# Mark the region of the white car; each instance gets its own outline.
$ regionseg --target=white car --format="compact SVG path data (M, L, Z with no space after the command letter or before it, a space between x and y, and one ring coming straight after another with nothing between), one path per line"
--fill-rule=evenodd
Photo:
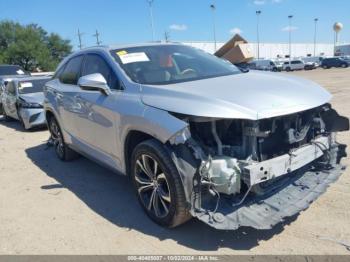
M272 60L263 59L261 60L256 60L251 63L253 66L254 64L254 69L258 70L271 71L275 72L282 71L282 66L278 63Z
M286 72L297 70L303 70L305 66L305 63L301 60L297 59L299 60L293 60L284 62L283 65L283 70L288 71Z

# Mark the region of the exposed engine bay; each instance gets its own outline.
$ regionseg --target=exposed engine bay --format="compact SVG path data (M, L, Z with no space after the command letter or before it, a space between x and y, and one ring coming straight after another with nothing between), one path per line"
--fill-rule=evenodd
M346 156L345 145L339 145L336 141L336 132L349 130L349 120L339 115L329 104L305 111L282 116L254 121L241 119L216 119L173 114L178 118L188 123L188 128L171 141L175 147L173 159L184 179L188 180L185 173L192 173L193 180L183 182L190 202L192 214L207 223L217 228L228 229L235 229L247 222L241 221L247 206L256 205L256 201L271 200L270 204L283 213L273 215L276 223L285 217L283 208L290 209L290 204L296 207L290 210L290 215L298 212L309 205L310 199L304 203L294 195L302 196L301 192L294 192L293 183L297 183L301 178L307 185L312 179L320 180L319 174L324 174L337 170L337 175L342 168L339 164L341 158ZM249 218L253 222L246 225L258 228L268 228L272 226L274 220L268 216L271 212L264 216L265 220L259 224L253 218ZM283 193L287 189L295 193L286 194L288 205L278 206L277 202L280 204L285 201ZM312 182L308 187L312 189L307 195L312 195L314 188ZM262 208L259 204L255 209ZM323 183L317 181L317 186ZM298 204L292 201L298 199ZM190 153L194 157L191 161ZM182 138L184 143L180 146ZM328 180L323 177L323 182ZM182 146L186 146L189 152ZM317 173L316 179L313 175Z

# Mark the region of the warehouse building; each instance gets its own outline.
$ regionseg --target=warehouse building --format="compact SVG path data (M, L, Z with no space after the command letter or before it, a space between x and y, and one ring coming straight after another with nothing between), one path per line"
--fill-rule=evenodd
M260 58L273 59L286 57L289 53L289 43L260 43ZM291 47L292 53L292 57L298 57L313 56L314 52L314 43L292 43ZM318 43L316 46L316 56L333 56L334 48L334 44ZM207 52L211 53L215 53L214 42L197 42L193 41L191 42L183 42L183 44L189 45L198 48L202 49ZM257 43L249 43L250 48L255 57L257 57ZM216 48L217 50L226 43L221 42L216 44ZM350 52L350 45L349 50Z

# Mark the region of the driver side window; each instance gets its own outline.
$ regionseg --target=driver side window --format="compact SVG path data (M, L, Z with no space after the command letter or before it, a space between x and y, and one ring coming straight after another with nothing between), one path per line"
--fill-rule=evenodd
M112 89L120 89L119 81L115 75L115 74L111 68L103 58L98 55L94 54L87 54L85 58L81 76L89 75L90 74L99 73L104 76L104 77L107 82L108 86Z

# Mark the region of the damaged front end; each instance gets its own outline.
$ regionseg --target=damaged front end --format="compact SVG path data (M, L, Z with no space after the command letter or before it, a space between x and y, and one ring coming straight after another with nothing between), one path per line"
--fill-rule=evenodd
M340 159L346 155L345 146L336 142L336 132L349 130L349 120L339 115L328 103L316 108L288 115L258 120L230 119L219 119L191 116L171 113L176 117L188 123L188 127L180 131L169 140L168 147L169 151L182 179L191 214L211 226L218 229L236 229L243 225L260 229L267 229L289 217L294 215L305 209L325 191L327 187L339 177L344 167L340 165Z

